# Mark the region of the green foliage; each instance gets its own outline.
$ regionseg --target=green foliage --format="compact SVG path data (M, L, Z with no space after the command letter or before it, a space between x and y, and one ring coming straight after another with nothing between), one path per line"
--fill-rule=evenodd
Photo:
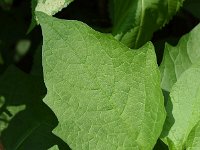
M199 8L200 4L198 0L92 0L33 0L29 1L3 0L0 3L0 111L0 150L11 150L104 150L200 150L200 144L200 51L200 18Z
M169 1L163 0L125 0L127 1L121 0L110 0L112 14L112 18L114 26L113 29L113 33L118 40L119 40L128 46L134 48L138 48L145 44L146 42L150 40L154 32L166 24L179 9L181 6L184 0L167 0Z
M200 82L199 78L200 74L200 67L199 65L195 65L183 73L178 80L173 86L170 94L170 98L171 98L168 102L166 107L168 114L163 132L163 137L165 142L169 145L170 149L175 150L185 149L185 144L187 140L189 134L194 126L196 125L200 118L200 113L199 109L200 103L199 98L200 100Z
M183 36L176 47L174 47L168 44L166 44L165 49L163 60L162 64L161 64L160 68L162 79L161 85L162 89L166 90L167 91L171 91L171 89L174 84L184 71L185 71L191 67L189 66L191 66L199 61L200 61L200 49L198 41L200 40L200 24L194 28L189 34Z
M199 101L200 97L199 93L200 85L199 79L200 73L200 60L199 54L200 50L197 41L200 41L200 24L190 32L190 33L182 37L177 46L173 47L167 44L165 48L164 58L161 67L162 81L161 85L163 89L170 92L170 98L167 103L166 108L168 114L165 125L163 131L162 137L165 142L169 145L170 149L175 150L183 149L186 147L186 143L188 139L188 135L189 135L191 131L199 121L200 117L199 107L200 105ZM189 138L189 144L191 145L193 141Z

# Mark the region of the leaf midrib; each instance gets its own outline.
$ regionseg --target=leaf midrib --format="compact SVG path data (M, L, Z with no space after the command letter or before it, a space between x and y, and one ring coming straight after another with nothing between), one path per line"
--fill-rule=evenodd
M142 32L142 27L144 23L144 14L145 16L144 7L144 0L141 0L141 20L140 21L138 33L136 37L135 43L134 46L135 44L134 48L137 48L138 46L138 42Z
M41 123L38 124L34 127L32 129L28 130L24 136L21 137L23 138L20 138L19 142L14 149L14 150L18 150L20 147L31 134L38 128L43 124Z

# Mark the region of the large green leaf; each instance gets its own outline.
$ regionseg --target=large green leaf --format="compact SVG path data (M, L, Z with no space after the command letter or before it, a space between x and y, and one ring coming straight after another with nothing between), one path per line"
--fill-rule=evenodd
M166 107L167 111L168 112L166 122L163 130L162 137L166 144L167 143L170 149L171 150L181 150L185 148L185 145L189 134L193 128L197 123L200 119L200 82L199 78L200 76L200 65L195 64L191 67L181 75L177 82L174 85L171 91L170 95L171 99L168 102Z
M168 44L166 44L163 60L161 65L160 68L162 78L161 85L162 88L167 91L170 91L172 87L174 84L184 71L185 71L193 64L194 64L199 61L200 57L200 48L199 44L200 38L200 24L199 24L189 33L182 37L176 47L171 46Z
M44 100L54 112L58 118L59 124L53 132L67 142L71 148L75 150L87 149L96 149L100 150L105 149L113 150L120 149L136 149L151 150L155 144L161 132L165 116L163 97L160 87L160 76L156 62L156 58L152 44L148 44L144 47L137 51L130 49L113 38L113 36L100 33L95 31L83 23L76 21L69 21L57 19L38 12L37 16L42 27L43 37L43 66L45 83L48 89L47 95Z
M140 47L150 40L153 34L153 32L157 30L167 23L172 17L178 11L182 4L184 0L125 0L127 1L121 0L110 0L111 2L111 11L114 28L113 26L113 33L117 39L121 41L128 46L133 48L137 48Z

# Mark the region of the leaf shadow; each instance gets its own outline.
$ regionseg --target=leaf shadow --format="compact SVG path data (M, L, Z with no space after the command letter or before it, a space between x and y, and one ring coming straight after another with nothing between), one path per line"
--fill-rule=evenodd
M163 90L164 99L165 103L165 107L167 115L165 121L163 128L163 130L160 137L161 139L167 137L167 135L168 135L171 128L175 122L175 120L172 113L173 107L172 101L171 100L170 95L168 91Z
M62 150L66 150L70 149L68 145L58 137L52 133L52 130L58 125L58 121L55 115L47 105L46 105L41 101L42 102L38 102L33 105L27 105L26 109L21 111L14 116L9 122L8 127L3 130L1 136L1 140L5 149L9 150L18 149L41 150L45 150L53 146L54 145L58 145L58 147Z
M4 100L0 102L0 116L6 116L5 118L3 117L0 121L0 125L6 124L4 129L1 133L0 138L5 149L8 150L18 149L39 150L46 150L54 145L58 145L59 149L64 150L70 150L69 146L61 139L52 133L52 131L58 124L57 118L53 112L43 101L43 99L47 92L47 90L44 83L43 76L41 60L41 46L38 50L38 54L37 59L33 73L26 73L21 70L13 65L9 66L5 71L0 77L0 81L1 85L0 90L0 99L2 96ZM17 110L22 105L26 106L24 110Z

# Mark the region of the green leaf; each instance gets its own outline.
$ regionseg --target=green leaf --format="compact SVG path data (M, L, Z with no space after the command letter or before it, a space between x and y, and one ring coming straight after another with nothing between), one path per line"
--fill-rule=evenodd
M100 150L105 149L113 150L120 149L132 149L151 150L154 146L161 132L165 116L163 96L160 87L160 76L157 65L153 46L149 43L138 51L132 50L127 47L116 40L110 35L100 33L95 31L83 23L76 21L68 21L54 18L38 12L37 16L42 27L43 38L43 64L45 84L48 90L47 95L44 100L54 112L58 118L60 124L52 131L58 136L68 143L71 148L75 150L86 149L96 149Z
M51 132L58 122L55 116L51 110L42 102L42 99L46 93L46 90L44 86L43 79L39 76L33 73L35 76L25 73L14 66L10 66L0 78L1 87L0 88L0 95L3 95L2 105L0 109L0 118L4 119L0 121L0 128L4 129L1 135L1 138L3 146L6 150L42 150L47 149L52 146L56 144L60 147L65 150L69 149L67 144L65 143ZM20 111L24 106L25 104L27 109ZM38 63L37 65L40 69L41 68ZM42 71L38 70L35 72ZM41 52L40 50L37 51Z
M11 119L19 112L25 109L25 105L22 105L17 107L15 106L9 106L5 108L7 109L3 110L3 107L0 107L0 134L1 136L1 131L3 131L8 125ZM8 113L10 114L5 114Z
M171 91L171 89L174 84L184 71L185 71L193 64L194 64L199 61L200 57L200 49L199 45L200 37L200 24L199 24L189 33L182 37L176 47L174 47L168 44L166 44L164 54L163 60L160 67L161 74L162 78L161 85L162 88L167 91Z
M6 150L43 150L47 149L55 144L57 144L59 140L56 136L51 133L52 129L57 125L57 121L55 116L53 113L45 104L36 102L38 103L34 103L31 107L27 107L27 109L18 113L14 117L9 123L8 128L5 129L2 133L2 137L1 137L3 145Z
M61 140L61 139L54 135L51 132L58 122L55 116L51 110L42 102L42 98L43 98L46 92L43 81L42 81L41 77L30 75L32 74L27 74L20 70L14 66L10 66L0 78L1 87L0 88L0 95L3 95L4 97L2 101L3 104L0 109L0 117L5 120L0 120L0 128L4 129L1 135L1 138L3 146L6 150L22 150L26 149L31 150L42 150L47 149L52 146L56 144L60 146L64 149L68 149L68 145ZM24 107L25 104L27 108L21 111Z
M174 85L171 91L170 95L171 99L168 102L166 107L167 113L167 117L165 125L163 131L161 138L162 137L165 143L167 143L170 149L171 150L180 150L185 149L185 145L189 134L194 127L200 119L200 108L199 110L200 104L200 79L199 81L200 73L200 64L196 64L191 67L180 76L178 80Z
M200 120L192 130L189 135L188 138L186 145L186 149L189 150L199 150L200 148Z
M138 48L145 44L146 42L150 40L154 32L166 24L179 9L183 3L184 0L130 0L111 0L111 11L114 28L113 26L113 35L119 40L128 46L132 48Z
M166 111L167 109L167 117L163 132L161 137L169 147L172 150L177 150L186 148L186 144L188 136L200 118L200 113L198 110L200 105L199 101L200 95L199 96L200 83L198 78L200 74L200 64L199 66L200 54L199 56L200 49L198 45L198 41L200 40L200 24L195 27L192 31L181 38L177 46L173 47L167 44L165 48L164 57L160 69L162 78L161 87L166 91L170 92L170 98L167 102Z

